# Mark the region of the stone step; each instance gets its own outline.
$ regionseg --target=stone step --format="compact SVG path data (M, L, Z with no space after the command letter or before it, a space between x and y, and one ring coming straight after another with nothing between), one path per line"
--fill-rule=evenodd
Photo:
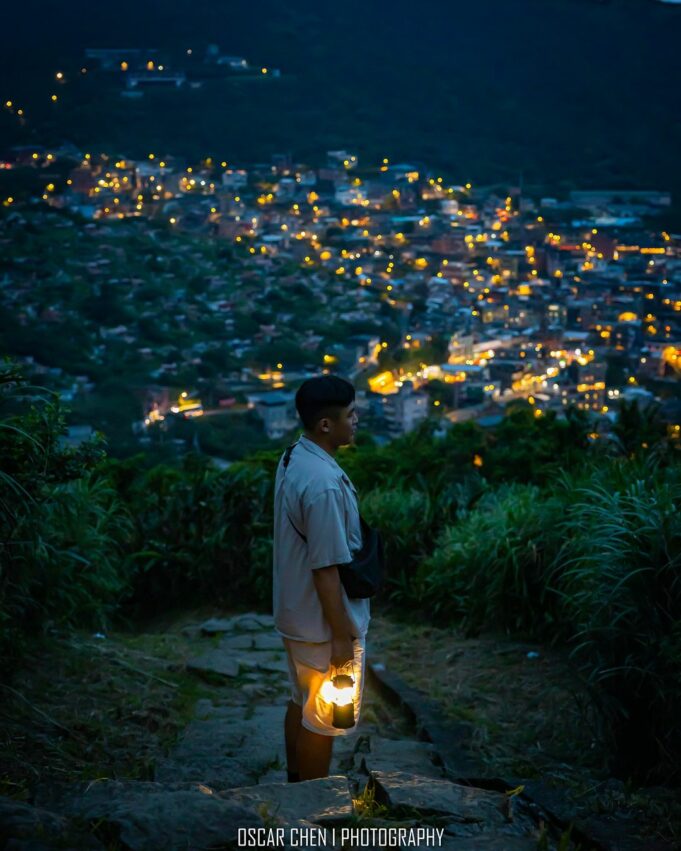
M369 738L369 752L361 754L360 764L365 773L397 771L436 778L444 778L444 772L441 764L438 764L438 757L434 747L431 743L406 739L395 740L372 734Z
M160 783L152 781L124 781L106 780L65 785L44 790L40 795L42 817L64 822L64 816L92 822L104 822L131 851L187 851L201 851L235 842L240 829L258 829L268 825L286 828L310 826L314 823L341 822L352 817L352 802L346 777L337 776L295 784L276 784L217 790L203 783Z
M445 770L438 745L412 738L388 738L393 728L378 721L380 714L360 721L358 730L334 740L331 777L292 784L286 782L284 722L288 692L286 655L280 638L274 632L271 617L250 613L227 618L214 618L186 628L200 649L185 665L192 673L218 675L239 685L222 689L220 698L197 700L194 715L169 753L157 760L153 781L98 780L88 783L52 784L38 790L33 805L13 802L0 807L0 817L15 825L12 851L44 851L63 846L68 831L87 831L87 825L103 825L103 833L77 841L72 847L100 849L113 838L132 851L199 851L251 843L251 847L264 847L273 840L278 848L300 847L305 830L315 845L315 832L326 830L325 847L341 850L342 829L382 827L393 833L398 826L411 829L440 826L442 849L469 851L536 851L538 828L522 798L512 798L500 792L454 782ZM375 813L354 814L353 799L367 786L374 791ZM54 831L60 845L46 844L40 837L40 824ZM372 840L361 845L364 851L380 847ZM237 842L238 831L245 831L242 843ZM415 847L412 840L399 847Z
M63 848L77 848L86 851L103 851L104 845L95 837L81 827L72 825L69 818L48 809L4 796L0 796L0 839L5 841L1 848L14 851L42 851L56 846Z
M258 706L245 712L239 707L228 706L216 707L204 700L197 708L196 716L185 729L176 745L168 756L157 761L154 777L157 782L196 781L220 789L230 788L257 783L258 778L274 767L285 768L285 748L283 734L284 706Z
M439 816L448 820L447 835L459 837L474 836L478 833L492 833L506 836L531 837L536 836L537 827L527 805L523 800L504 793L456 783L450 780L392 770L394 771L371 771L368 787L374 790L375 801L397 811L401 810Z
M246 672L255 673L273 673L284 675L288 673L288 666L284 651L278 652L270 648L266 649L238 650L220 646L207 649L187 661L186 666L187 671L201 675L206 674L218 675L225 678L234 678Z
M272 616L263 614L248 613L227 618L212 618L205 621L199 625L200 632L204 635L212 635L220 633L255 632L266 630L271 632L274 628L274 620Z
M349 820L353 814L353 807L347 777L342 775L332 776L325 778L295 783L274 783L229 790L218 794L247 808L265 812L288 824L300 820L310 821L321 825Z

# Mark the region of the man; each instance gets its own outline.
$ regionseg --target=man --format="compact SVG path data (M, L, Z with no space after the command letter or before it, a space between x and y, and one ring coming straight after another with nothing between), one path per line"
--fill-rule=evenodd
M358 422L353 384L333 374L307 379L296 392L295 404L305 430L290 452L283 454L276 472L274 504L273 572L273 605L275 628L282 637L287 653L292 691L285 719L285 736L289 782L328 776L334 737L355 732L363 690L365 637L370 617L368 599L349 599L339 579L338 565L350 562L362 543L356 490L334 457L338 448L353 442ZM340 730L332 726L333 706L326 699L322 686L338 668L354 677L355 727Z

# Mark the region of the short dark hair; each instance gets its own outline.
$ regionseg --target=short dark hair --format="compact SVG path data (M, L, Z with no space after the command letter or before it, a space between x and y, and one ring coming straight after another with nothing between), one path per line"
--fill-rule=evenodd
M298 389L295 396L295 406L306 430L312 431L319 419L327 416L334 419L338 416L340 409L348 406L355 398L355 390L352 384L347 380L335 375L322 375L305 380Z

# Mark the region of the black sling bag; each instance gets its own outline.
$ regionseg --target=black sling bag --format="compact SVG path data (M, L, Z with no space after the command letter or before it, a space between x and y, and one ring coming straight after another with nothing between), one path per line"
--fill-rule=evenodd
M378 531L370 527L364 520L360 513L360 523L362 535L362 546L350 563L338 565L339 577L349 598L368 598L374 596L382 585L384 572L384 559L382 539ZM288 467L292 450L298 444L294 443L287 448L284 458L284 470ZM297 529L287 512L288 520L301 539L307 543L307 538Z

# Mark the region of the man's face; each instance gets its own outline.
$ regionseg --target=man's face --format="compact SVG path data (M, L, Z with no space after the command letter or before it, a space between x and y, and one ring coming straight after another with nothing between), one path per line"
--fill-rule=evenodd
M358 419L355 400L354 400L346 407L339 409L336 418L326 417L319 421L319 427L324 434L337 446L343 446L352 443L357 429Z

